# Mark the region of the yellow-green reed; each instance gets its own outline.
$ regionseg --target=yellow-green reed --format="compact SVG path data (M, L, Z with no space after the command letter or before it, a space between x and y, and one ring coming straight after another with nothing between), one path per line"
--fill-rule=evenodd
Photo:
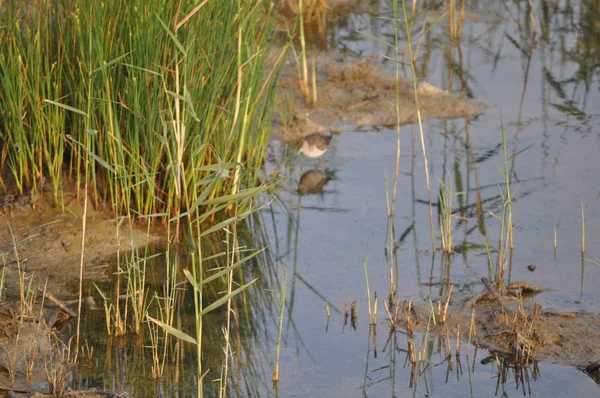
M208 195L214 182L221 179L221 173L229 170L216 170L210 177L205 178L203 192L200 196L200 202L195 203L189 211L180 215L187 220L188 232L187 244L191 257L189 268L183 269L183 274L192 291L195 324L193 332L176 328L166 322L147 315L147 319L158 325L167 333L182 341L190 343L195 346L197 366L197 396L201 397L203 393L203 380L207 373L202 367L202 345L204 328L203 324L204 316L219 307L226 305L230 311L230 299L243 292L257 280L242 281L238 287L234 289L232 283L233 273L242 265L261 253L263 251L253 251L249 254L245 255L237 244L227 250L224 256L227 260L226 265L214 267L216 257L203 254L202 242L215 234L232 231L231 242L237 242L237 231L236 224L254 212L259 208L252 203L257 195L267 190L268 186L252 189L246 189L234 194L208 199ZM192 216L197 208L207 208L208 204L214 205L217 210L234 203L233 216L217 223L213 226L204 230L202 221L206 216L206 212L193 220ZM205 291L212 289L212 285L221 281L228 285L225 293L208 305L204 303ZM169 221L170 225L177 222L178 218L173 218ZM225 335L229 338L228 324ZM226 356L230 349L226 348Z
M171 258L170 242L165 253L166 263L166 277L162 292L155 292L153 302L156 306L156 318L172 328L175 320L175 314L180 290L179 273L179 267L177 257ZM154 378L163 376L170 351L170 334L164 329L153 322L148 321L148 328L150 332L151 342L151 348L153 361L151 373ZM147 310L146 314L150 313Z
M365 274L366 286L367 298L368 308L369 320L369 324L374 324L374 320L373 313L371 306L370 287L368 274L367 263L369 256L370 255L368 255L363 258L363 266Z
M509 166L509 162L534 145L532 144L516 152L509 156L507 151L506 134L501 115L501 127L503 155L503 167L496 166L504 178L504 183L505 189L504 191L499 187L500 194L503 201L503 206L502 215L498 218L501 223L497 253L495 276L494 280L498 282L498 288L500 293L502 293L504 282L504 276L506 269L512 267L513 233L512 208L511 183L511 172Z
M213 186L209 197L254 184L267 142L274 94L273 81L264 81L272 16L270 5L250 0L204 2L199 8L194 1L158 0L137 3L108 0L102 2L42 1L29 9L25 2L8 1L0 16L0 68L3 72L0 90L0 139L3 145L0 155L0 168L9 172L19 192L25 194L50 184L57 205L63 205L63 195L72 189L63 179L68 176L80 196L85 181L90 183L89 195L96 206L104 200L123 213L161 214L163 222L186 211L204 190L196 184L211 173L205 166L236 161L238 181L226 174ZM89 162L90 172L87 179L82 170Z
M505 192L499 185L499 190L503 203L503 208L501 216L492 215L497 218L501 222L500 229L499 240L497 250L497 255L496 264L493 276L493 280L498 282L498 289L501 294L503 290L505 270L510 266L509 261L509 250L513 250L509 245L509 237L512 236L512 199L510 187L510 170L508 166L509 159L507 154L506 137L504 126L502 123L501 127L503 150L503 167L496 166L504 178ZM489 248L488 249L488 257L490 257ZM486 247L488 242L486 237Z
M454 254L454 248L452 236L452 220L454 216L452 212L453 193L451 187L447 187L442 181L441 183L438 196L439 210L439 220L441 237L442 251L448 254Z
M280 350L283 325L283 321L286 305L286 291L287 275L284 275L281 283L280 290L280 307L278 327L278 335L276 347L276 354L275 369L273 372L273 382L277 383L279 380Z
M402 0L402 14L406 36L406 40L410 64L411 78L413 89L415 103L421 144L421 148L423 159L426 186L428 195L428 203L432 251L435 253L435 244L433 220L433 215L430 184L430 178L427 153L425 144L424 135L420 110L418 92L417 88L419 76L417 74L415 64L415 59L413 55L411 30L409 28L409 18L406 6L406 1ZM394 18L397 20L398 15L397 6L394 4ZM398 40L396 34L396 55L398 55ZM397 56L397 65L399 60ZM398 136L399 134L399 125L398 127ZM398 159L399 157L399 149L398 151ZM398 72L395 73L398 77Z

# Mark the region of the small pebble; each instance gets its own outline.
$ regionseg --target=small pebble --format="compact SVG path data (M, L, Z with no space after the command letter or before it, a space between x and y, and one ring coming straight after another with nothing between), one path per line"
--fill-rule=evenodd
M530 272L534 272L536 269L536 265L534 264L530 264L532 265L528 265L527 268Z

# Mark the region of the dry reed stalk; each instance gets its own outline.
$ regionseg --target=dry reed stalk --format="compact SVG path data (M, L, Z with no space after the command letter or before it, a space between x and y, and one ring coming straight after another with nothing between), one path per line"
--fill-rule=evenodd
M414 341L411 337L408 341L408 357L410 361L413 366L417 363L417 360L415 352Z
M449 8L449 22L448 20L449 35L452 39L456 39L456 35L455 30L456 28L455 23L455 5L454 0L450 0L448 10Z
M344 309L344 324L343 322L344 328L347 324L347 323L349 315L348 307L346 302L343 303Z
M43 294L44 294L45 298L52 302L71 317L73 317L77 316L77 314L69 308L68 308L64 302L60 300L50 293L45 291L39 287L38 286L38 291Z
M452 354L450 338L450 331L446 328L445 327L446 334L444 343L446 343L443 346L445 354L451 367L451 354Z
M376 325L377 323L377 303L378 295L376 291L374 293L374 304L373 313L373 317L372 321L373 325Z
M367 295L368 313L369 317L369 323L372 324L374 323L373 318L373 314L371 308L371 302L369 280L368 275L367 262L368 256L363 259L363 266L365 274L366 285Z
M449 304L453 289L454 284L451 284L450 287L448 294L448 296L445 304L444 309L442 316L442 324L444 324L446 320L446 317Z
M532 28L534 35L535 35L537 31L536 27L535 18L533 11L533 9L532 0L528 0L529 12L530 19Z
M456 41L460 41L465 15L465 1L461 0L460 11L457 16L456 9L456 4L454 0L450 0L449 9L449 23L450 37Z
M374 358L377 358L377 325L375 324L371 326L373 326L373 334L374 354Z
M351 317L350 315L351 321L351 327L355 330L357 330L358 324L358 320L357 322L358 315L357 302L358 301L354 300L351 303Z
M409 334L412 334L414 329L413 327L414 325L412 317L412 300L409 300L406 313L407 330Z
M477 347L478 346L476 330L475 315L475 310L473 310L471 319L470 324L469 335L468 342L469 344L467 349L468 351L472 341L472 338L474 338L475 347ZM468 352L467 350L467 354L468 356Z
M408 349L408 356L412 365L416 364L416 357L414 345L414 325L412 317L412 300L409 300L406 313L405 312L406 322Z
M383 301L386 312L387 313L390 324L390 328L391 330L395 330L395 321L390 311L388 306L387 301Z

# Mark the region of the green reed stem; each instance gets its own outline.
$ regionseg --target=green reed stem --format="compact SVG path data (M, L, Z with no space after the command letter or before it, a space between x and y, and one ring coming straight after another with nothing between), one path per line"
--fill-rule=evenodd
M406 1L402 0L403 19L405 28L407 46L410 60L411 72L411 77L417 115L423 159L426 185L428 196L428 203L430 227L430 233L432 248L432 252L435 253L435 239L434 232L433 213L431 197L430 181L427 155L419 103L419 99L417 86L418 78L415 67L415 61L413 55L411 33L406 6ZM394 18L397 19L396 15L397 11L395 10ZM395 2L394 0L394 9L396 9Z
M367 263L369 256L368 254L363 260L363 265L365 273L365 276L367 295L368 310L369 316L369 320L370 324L374 324L374 320L372 311L371 307L370 290L369 279L368 274ZM390 249L393 250L393 248Z
M132 3L107 0L101 3L83 2L72 8L60 2L41 1L34 10L25 9L20 2L8 2L3 13L5 23L0 34L0 70L4 71L0 84L0 140L5 148L0 164L13 175L20 193L39 190L45 178L51 183L55 202L62 207L64 186L72 178L79 199L86 177L90 197L96 204L107 199L117 209L139 215L162 214L154 219L163 222L186 211L198 198L200 190L192 184L211 174L205 167L221 161L244 163L244 174L237 170L235 179L224 178L214 186L210 196L218 192L235 193L244 185L255 185L268 140L276 74L265 74L268 61L268 42L274 17L273 7L251 0L228 2L173 0ZM72 114L78 109L87 109L88 124L96 129L96 139L89 141L82 121ZM64 136L73 137L66 151ZM90 64L98 68L91 72L85 70ZM237 109L239 117L231 118ZM47 106L48 102L63 106ZM93 84L93 99L89 98Z
M278 327L278 338L276 348L276 360L275 369L273 373L273 381L276 382L279 380L280 348L281 346L281 341L283 325L283 321L285 310L286 297L286 293L287 275L284 275L282 281L280 288L280 309Z

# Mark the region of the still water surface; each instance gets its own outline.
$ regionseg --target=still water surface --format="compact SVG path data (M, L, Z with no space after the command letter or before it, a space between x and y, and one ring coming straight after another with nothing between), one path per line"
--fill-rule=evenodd
M535 300L548 309L596 312L600 296L600 268L581 261L581 203L584 207L587 234L586 257L593 257L600 251L600 180L598 176L600 141L600 98L598 77L600 40L591 32L589 19L595 15L595 27L600 22L599 12L592 3L534 2L537 36L532 43L525 6L520 10L514 2L468 2L474 18L465 22L459 51L445 37L445 20L423 36L417 62L421 79L442 88L462 92L490 107L473 119L435 120L424 123L434 202L441 182L464 194L454 198L455 210L460 202L469 220L455 227L455 244L467 248L454 256L449 267L449 281L457 286L480 291L480 277L488 276L485 238L477 224L474 195L478 186L484 203L485 225L490 242L497 242L501 224L490 213L500 214L503 206L498 189L504 179L497 166L503 167L501 129L504 124L509 155L528 149L511 161L515 250L511 280L524 280L548 289ZM454 364L449 376L443 353L438 355L413 388L409 386L411 366L405 366L406 337L398 333L397 353L381 352L387 336L387 321L380 306L378 357L370 346L363 259L367 258L371 293L389 291L389 260L386 256L386 180L391 189L394 172L396 131L384 128L359 130L347 126L333 140L328 152L317 162L298 156L288 171L292 177L280 196L288 212L276 208L271 236L279 241L280 267L295 288L290 290L288 313L294 324L286 323L279 392L283 396L481 396L530 394L534 396L595 396L599 389L593 380L575 368L548 363L537 363L539 373L528 369L529 383L517 384L511 375L497 387L498 371L496 364L481 365L482 354L466 365L463 345L461 371ZM430 274L435 282L443 281L441 256L431 256L426 187L417 126L401 126L401 177L394 223L397 237L408 231L398 246L400 296L425 300L438 297L439 288L430 289ZM387 4L375 4L372 13L352 14L336 32L332 47L351 55L392 55L389 49L353 32L360 30L391 41L392 24L375 17L392 15ZM332 177L320 194L299 196L295 190L303 172L316 168ZM358 302L359 326L357 332L343 326L343 316L333 309L328 325L324 298L343 312L343 303ZM475 165L469 165L468 142L472 143ZM553 248L555 226L558 240L556 257ZM533 274L526 267L531 264L538 266ZM381 61L391 72L394 65Z
M535 298L546 309L597 312L600 298L600 267L581 262L581 206L583 202L587 232L586 257L600 256L600 180L598 176L600 145L599 39L600 13L595 2L533 1L536 35L534 42L525 2L482 1L466 3L472 17L464 22L460 46L453 45L446 35L446 19L430 29L420 40L417 63L420 79L488 104L486 112L471 119L430 120L423 123L434 203L441 181L462 195L454 197L454 207L466 220L455 224L454 241L462 249L444 266L440 255L432 256L425 180L417 125L401 126L401 173L393 222L398 243L399 296L424 303L440 294L439 282L449 282L465 291L475 293L482 289L479 280L488 275L485 239L477 220L474 201L478 189L483 200L484 224L492 246L497 243L501 224L490 214L502 212L502 140L501 129L504 125L509 156L528 148L510 161L515 246L511 279L527 281L549 290ZM286 143L272 143L267 171L281 167L288 179L275 203L251 223L265 233L261 240L268 248L269 267L249 297L251 332L240 327L239 339L244 351L234 354L230 394L244 396L348 397L419 396L473 397L490 396L597 396L597 383L576 368L545 362L532 364L526 369L507 369L506 380L499 379L497 363L481 364L488 353L461 346L460 367L454 358L451 369L434 337L429 336L430 365L411 386L410 366L406 366L406 335L397 332L395 343L384 348L389 327L380 300L389 290L388 221L386 210L386 183L391 191L396 157L396 131L386 128L358 129L352 126L338 126L341 130L322 157L313 160L293 152ZM376 17L393 15L387 1L371 1L330 27L329 47L353 57L392 54L388 48L355 32L363 31L392 42L392 22ZM121 358L122 369L82 383L161 396L191 396L193 388L193 360L181 371L179 382L133 382L135 348ZM278 392L271 385L277 334L279 285L287 276L287 291ZM370 340L363 260L367 264L371 294L380 293L377 347ZM318 194L298 195L298 183L308 170L320 170L330 179ZM344 325L344 305L357 300L358 329ZM439 13L417 18L414 32L421 32L423 22L438 19ZM515 381L515 372L523 372L525 383ZM393 65L380 57L382 64L392 73ZM553 247L555 227L559 246L555 254ZM469 163L469 141L475 163ZM530 264L536 264L536 272L527 271ZM292 152L291 163L283 161Z

